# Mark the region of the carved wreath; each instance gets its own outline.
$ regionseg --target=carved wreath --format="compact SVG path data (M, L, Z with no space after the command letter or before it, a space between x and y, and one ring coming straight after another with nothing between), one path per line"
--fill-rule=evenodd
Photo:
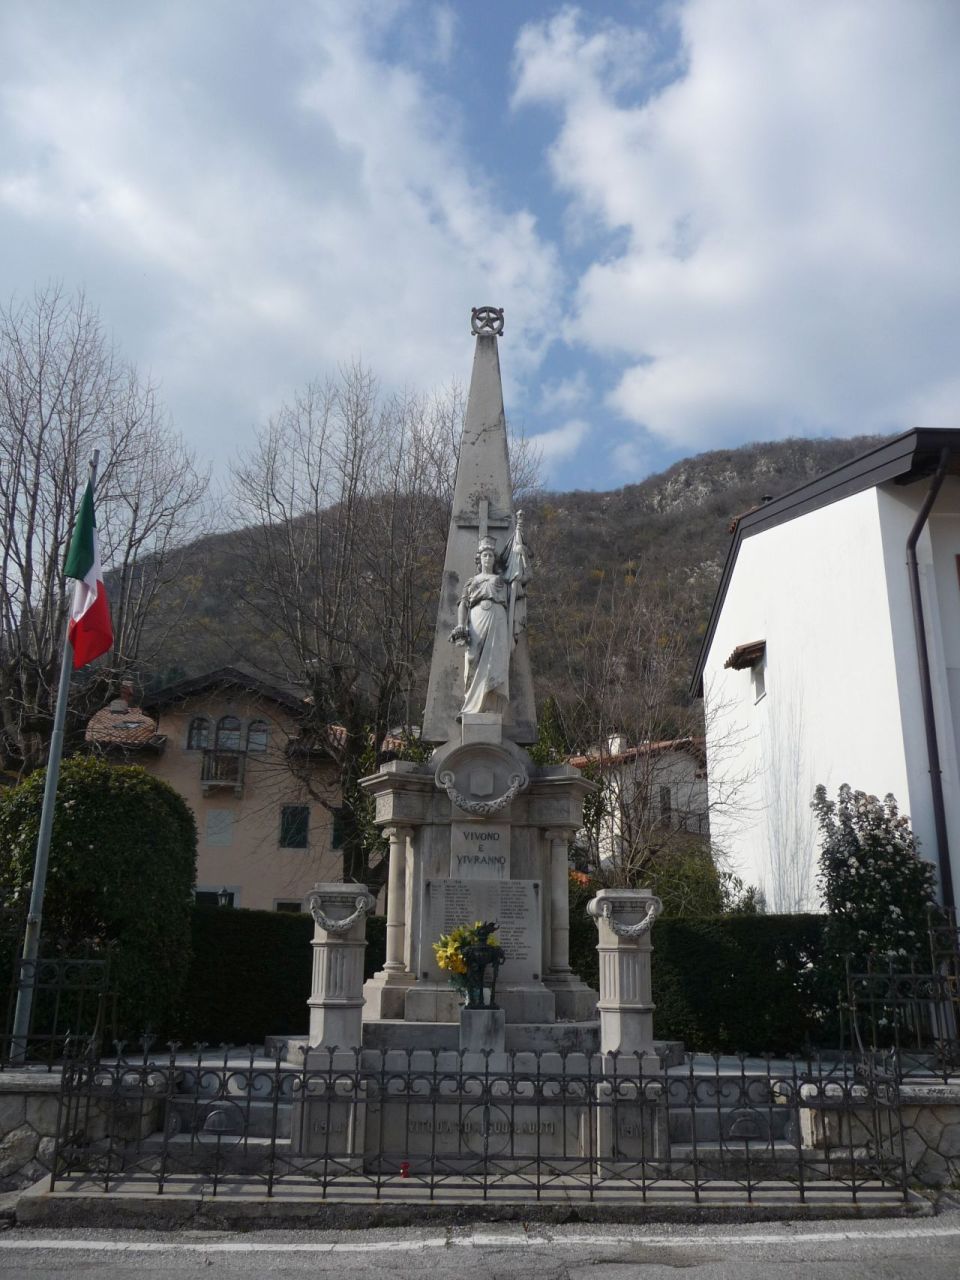
M489 817L499 812L509 805L526 784L526 777L520 773L512 775L507 789L501 797L487 801L476 801L463 796L455 787L455 775L451 770L444 770L437 775L437 782L446 792L452 803L462 811L477 817Z
M636 923L631 925L622 924L614 918L611 903L607 901L602 902L600 908L598 922L600 918L606 920L611 929L616 936L629 939L638 938L651 929L656 919L662 911L662 901L658 898L654 897L648 900L646 913L643 919Z
M328 933L336 935L346 933L374 907L375 903L371 896L366 894L356 896L354 913L342 919L332 919L325 914L320 905L321 900L319 895L312 895L308 900L309 909L317 925Z

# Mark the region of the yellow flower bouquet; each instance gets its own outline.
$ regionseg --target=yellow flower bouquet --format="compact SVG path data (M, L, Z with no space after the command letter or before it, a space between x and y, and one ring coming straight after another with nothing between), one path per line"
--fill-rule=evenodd
M454 929L447 935L441 935L440 940L432 944L438 967L447 974L450 985L462 993L465 991L467 966L465 955L466 948L480 941L478 933L484 922L478 920L472 925L461 925ZM489 945L498 946L496 937L487 938Z

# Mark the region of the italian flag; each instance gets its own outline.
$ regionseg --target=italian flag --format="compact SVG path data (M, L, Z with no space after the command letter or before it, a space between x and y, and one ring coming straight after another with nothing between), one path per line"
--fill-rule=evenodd
M89 480L80 505L65 565L65 576L77 580L68 629L69 639L73 647L73 669L79 669L109 650L114 642L109 606L104 585L98 550L92 486Z

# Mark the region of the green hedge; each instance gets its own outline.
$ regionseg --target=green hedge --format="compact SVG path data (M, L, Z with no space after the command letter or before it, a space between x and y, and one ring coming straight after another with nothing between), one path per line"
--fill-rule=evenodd
M817 915L729 916L701 919L660 919L654 928L652 969L655 1035L661 1039L682 1039L689 1050L789 1054L814 1047L835 1047L839 1042L835 992L822 990L825 917ZM597 986L596 928L593 921L578 911L571 912L571 964L590 985Z
M192 890L196 874L196 824L190 808L176 791L138 766L113 765L92 757L76 756L62 763L52 830L49 867L43 913L43 955L76 958L111 946L113 957L111 972L117 999L120 1034L126 1038L139 1034L140 1027L164 1025L177 1008L189 966ZM30 897L46 770L38 770L17 787L0 792L0 903L24 906Z
M192 921L193 956L178 1018L164 1033L186 1044L204 1042L212 1045L262 1043L266 1035L305 1034L309 1023L308 1000L311 982L313 919L305 914L194 906ZM385 918L368 917L365 977L382 967L385 948Z
M779 916L764 915L659 920L653 932L653 988L657 1037L683 1040L688 1050L782 1054L838 1044L834 997L817 990L817 974L822 970L825 917L813 915ZM193 911L193 960L175 1037L187 1043L262 1043L266 1034L303 1034L307 1030L313 923L308 915L198 907ZM578 909L571 914L571 964L595 988L598 974L595 924ZM386 920L370 917L364 970L367 978L383 965Z

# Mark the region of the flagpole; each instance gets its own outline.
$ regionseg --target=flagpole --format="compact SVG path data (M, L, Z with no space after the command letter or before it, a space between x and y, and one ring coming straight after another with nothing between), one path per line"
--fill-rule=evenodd
M25 929L9 1058L12 1065L21 1065L26 1058L36 978L43 905L67 710L73 663L73 648L69 635L70 620L68 611L54 720L50 743L28 916ZM94 450L89 465L89 481L91 488L95 487L100 450Z

